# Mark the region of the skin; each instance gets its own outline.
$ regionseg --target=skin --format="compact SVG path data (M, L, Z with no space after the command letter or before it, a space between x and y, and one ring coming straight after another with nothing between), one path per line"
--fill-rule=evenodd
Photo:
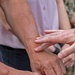
M27 71L23 71L12 68L5 65L1 63L0 64L0 75L40 75L40 74L32 72Z
M62 59L63 62L67 68L70 67L72 67L74 65L75 59L75 54L73 53L68 56ZM67 44L66 45L62 47L61 51L71 46ZM65 48L65 46L66 46L66 47Z
M6 64L4 64L0 62L0 75L41 75L35 72L24 71L15 69L5 65ZM2 10L0 6L0 21L4 26L7 30L12 32L12 31L7 21L6 20L3 10Z
M47 30L47 31L45 31L46 34L48 34L42 37L37 38L37 40L35 41L36 43L50 43L50 45L55 44L55 43L65 43L68 44L72 46L69 47L60 52L58 55L58 57L61 59L65 58L67 56L70 55L71 53L75 52L75 29L69 29L69 30L55 30L55 31ZM39 46L37 49L37 50L39 50L39 48L42 48L42 46ZM44 48L48 47L48 45L46 45ZM58 38L60 38L58 39ZM50 42L52 42L50 43ZM51 44L51 43L53 43Z
M59 25L60 26L59 29L64 29L65 30L65 29L70 29L71 28L70 23L68 18L68 16L66 12L66 9L65 8L63 0L56 0L57 3L57 8L58 8L58 15L59 15ZM66 18L64 19L64 18ZM65 20L65 19L67 19Z
M60 62L62 61L58 59L57 56L52 53L50 55L44 51L42 52L37 53L33 50L37 47L41 45L39 44L37 44L33 41L37 38L35 37L39 37L40 36L37 30L35 21L31 11L28 5L27 0L3 0L5 1L1 0L0 0L1 2L1 7L5 14L6 18L6 19L8 22L13 32L21 41L25 47L30 59L32 70L36 72L41 73L42 75L44 74L49 75L53 74L54 75L62 75L60 74L64 75L66 72L65 73L65 68L62 62ZM34 33L33 34L33 35L30 34ZM52 59L54 60L51 60Z

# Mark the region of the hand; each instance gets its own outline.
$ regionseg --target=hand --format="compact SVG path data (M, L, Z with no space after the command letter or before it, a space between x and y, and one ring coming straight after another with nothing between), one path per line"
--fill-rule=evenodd
M63 64L64 62L65 67L68 67L66 68L71 67L74 65L75 59L74 55L75 55L73 52L72 54L71 54L68 56L62 59ZM47 48L46 52L50 53L48 52L54 52L55 49L54 46L49 46L51 47ZM60 48L58 44L57 47L59 47L59 52L64 49L70 46L66 44L61 48Z
M64 62L65 67L68 67L66 68L71 67L74 65L75 59L75 55L74 57L75 54L73 53L68 56L62 59L63 64ZM61 48L60 47L57 43L56 46L57 48L58 46L59 51L60 53L60 51L65 49L66 48L70 46L66 44ZM50 53L48 52L54 52L55 48L54 46L49 46L51 47L47 48L46 52Z
M40 43L43 44L34 50L36 51L40 51L44 50L50 46L51 45L58 43L65 43L70 45L74 43L75 41L75 30L73 29L69 29L71 30L53 30L53 31L51 30L47 30L45 31L46 35L41 37L38 37L35 41L36 43Z
M62 59L66 57L68 61L70 58L71 60L72 61L71 64L74 60L75 61L74 57L72 56L74 55L70 55L75 52L75 44L74 42L71 46L61 51L58 55L59 58ZM65 58L64 60L66 61ZM71 59L71 58L72 58L73 59Z
M75 58L74 54L75 55L73 52L72 54L71 54L68 56L62 59L62 60L64 64L67 68L72 67L74 64ZM71 46L67 44L63 44L65 45L62 47L61 51Z
M63 63L59 60L55 54L51 53L47 54L49 53L43 52L38 52L40 53L35 53L37 54L33 56L33 61L32 59L31 64L32 70L42 74L43 75L65 75L66 73L65 67L64 67Z
M71 54L65 58L63 59L62 60L66 68L67 67L68 68L73 66L75 61L75 59L74 54L75 56L74 52L73 54Z
M40 74L32 72L27 71L23 71L12 68L5 65L1 63L0 64L0 75L40 75Z
M47 48L49 46L56 43L65 43L71 45L71 46L65 49L58 54L58 56L61 60L62 59L74 52L75 52L75 42L74 44L75 40L75 29L72 29L68 30L54 30L56 31L52 30L54 31L50 30L46 30L45 32L47 35L40 37L39 36L35 42L38 43L45 44L43 45L42 45L35 49L35 51L40 51Z

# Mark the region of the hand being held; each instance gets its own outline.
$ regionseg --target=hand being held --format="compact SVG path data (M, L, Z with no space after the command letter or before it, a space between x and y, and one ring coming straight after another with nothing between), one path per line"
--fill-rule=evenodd
M75 54L73 53L68 56L62 59L62 62L64 63L65 67L69 68L68 67L72 67L74 65L74 62L75 62ZM49 52L54 52L54 50L57 50L55 49L57 47L51 46L46 51L49 53ZM63 47L59 49L59 53L61 50L64 50L65 48L69 47L69 45L65 44ZM59 45L57 45L59 47ZM58 48L57 49L58 49Z
M65 75L66 73L65 67L64 67L63 63L59 60L55 54L51 53L49 54L45 52L40 52L35 54L33 59L35 60L31 61L31 66L33 71L40 73L42 74L40 75Z
M75 54L73 53L68 56L62 59L63 62L66 67L68 68L73 66L75 61ZM67 48L71 46L66 44L62 47L61 51L62 51Z

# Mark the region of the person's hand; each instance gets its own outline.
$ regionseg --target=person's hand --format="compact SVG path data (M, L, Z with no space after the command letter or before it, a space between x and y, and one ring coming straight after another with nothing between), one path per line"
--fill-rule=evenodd
M56 55L52 53L52 52L48 54L49 53L43 52L38 52L40 53L35 52L37 53L33 56L33 61L31 61L32 72L33 71L43 74L41 75L65 75L66 73L65 67L64 66L62 62L58 59Z
M75 26L75 11L72 16L71 23L73 26L74 28Z
M65 49L58 54L58 56L61 60L62 59L74 52L75 52L75 42L74 44L75 40L75 29L71 29L69 30L46 30L45 32L47 35L40 37L38 37L35 41L36 43L40 43L43 44L34 50L37 51L42 51L42 50L47 48L49 46L56 43L65 43L71 45L71 46Z
M0 75L40 75L40 74L32 72L19 70L12 68L1 63L0 64Z
M75 54L73 53L68 56L62 59L63 62L66 68L67 67L68 68L73 66L75 61L75 57L74 56Z
M71 46L65 49L58 54L58 58L62 59L66 57L75 52L75 44L74 42Z
M40 51L44 50L50 46L51 45L58 43L63 43L64 44L65 43L70 45L74 43L75 41L75 29L71 29L69 30L47 30L45 31L46 35L41 37L38 37L35 41L35 43L38 43L42 44L42 45L36 48L35 51Z
M64 62L65 67L68 67L66 68L71 67L74 65L75 59L75 54L73 53L68 56L62 59L63 64ZM53 54L56 49L54 48L58 47L57 48L59 51L60 53L60 51L65 49L66 48L70 46L66 44L61 48L58 43L57 45L56 43L56 47L55 46L51 46L47 48L46 52L49 52L47 53L52 52L53 52Z
M62 59L63 62L66 67L68 68L73 66L75 61L75 54L73 53L68 56ZM71 46L67 44L66 44L62 47L61 51L69 47Z
M65 67L68 67L66 68L71 67L74 65L75 59L75 55L74 57L75 54L73 53L68 56L62 59L63 64L64 62ZM52 46L51 46L47 48L46 52L49 52L47 53L52 52L55 53L53 52L57 49L55 49L56 47ZM56 46L59 47L58 50L59 48L59 52L64 49L70 46L66 44L61 48L59 46L59 45Z

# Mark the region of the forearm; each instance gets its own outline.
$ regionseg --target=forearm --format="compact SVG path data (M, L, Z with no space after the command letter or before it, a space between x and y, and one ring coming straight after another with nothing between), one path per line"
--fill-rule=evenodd
M58 9L59 19L60 29L70 29L71 28L70 24L66 10L64 4L63 0L56 0L58 1L57 4Z
M8 22L12 29L14 33L14 35L15 33L17 37L21 40L25 47L30 57L34 56L32 55L35 54L34 47L35 49L38 45L39 44L35 44L34 41L36 38L37 37L39 36L36 26L36 24L34 18L28 5L26 0L9 0L9 2L5 2L2 4L2 8L4 11Z

